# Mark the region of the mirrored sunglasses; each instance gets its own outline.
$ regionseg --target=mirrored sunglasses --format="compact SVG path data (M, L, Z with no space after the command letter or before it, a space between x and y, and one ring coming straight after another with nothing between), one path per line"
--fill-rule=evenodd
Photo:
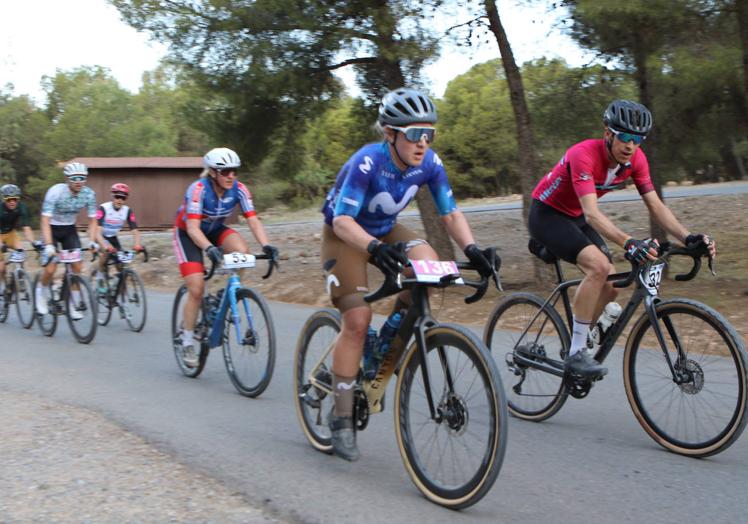
M70 175L72 176L68 176L68 180L72 182L85 182L87 178L86 175Z
M127 200L128 196L124 194L121 194L115 193L112 195L114 199Z
M226 169L220 170L222 169L216 169L217 175L227 177L232 176L236 176L237 174L237 170L235 169Z
M632 142L636 145L640 145L646 138L646 136L623 132L618 131L611 128L608 129L621 141L625 143Z
M405 128L401 127L389 126L394 130L402 132L407 140L410 142L416 143L425 137L427 143L432 143L435 137L436 129L432 127L409 127Z

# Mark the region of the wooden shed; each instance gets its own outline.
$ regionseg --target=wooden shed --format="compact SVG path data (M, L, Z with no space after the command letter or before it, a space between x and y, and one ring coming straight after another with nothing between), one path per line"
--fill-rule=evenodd
M127 203L134 211L140 229L161 229L173 227L176 212L190 183L198 178L203 169L202 157L76 157L67 162L80 162L86 165L89 171L88 184L96 193L98 205L111 199L110 189L113 184L119 182L127 184L130 188L130 197ZM79 226L87 223L83 211L79 216Z

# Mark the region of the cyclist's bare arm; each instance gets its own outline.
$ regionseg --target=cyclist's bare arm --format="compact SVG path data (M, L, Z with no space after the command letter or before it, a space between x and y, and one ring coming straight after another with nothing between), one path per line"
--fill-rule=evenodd
M622 247L631 236L627 234L617 227L599 208L597 195L593 193L580 196L580 202L586 221L599 233L604 237Z
M89 237L91 243L97 241L98 236L98 222L96 217L89 217L89 221L87 231L88 239Z
M23 231L25 239L32 245L35 239L34 238L33 232L29 226L23 226Z
M461 250L464 250L468 245L476 243L469 225L463 213L458 210L456 210L440 218L451 238L455 240Z
M200 228L201 219L186 219L186 229L189 236L196 245L203 251L212 245Z
M357 223L353 217L346 215L341 215L334 218L332 223L335 234L346 243L350 245L359 248L362 252L367 252L367 247L372 240L376 240L373 236L368 233Z
M268 245L269 241L261 221L256 215L254 215L246 218L247 224L257 242L262 246Z
M643 200L653 218L666 232L679 240L683 243L689 232L677 219L670 209L664 204L655 191L651 191L641 196Z
M41 215L40 224L41 233L43 240L45 244L52 244L52 236L50 222L50 216Z

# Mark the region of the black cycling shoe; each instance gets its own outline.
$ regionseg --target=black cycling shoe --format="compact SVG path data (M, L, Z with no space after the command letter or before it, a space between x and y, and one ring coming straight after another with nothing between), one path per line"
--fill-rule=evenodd
M338 417L331 413L329 421L329 425L332 435L331 440L334 454L344 459L352 462L357 461L360 457L360 453L357 447L356 441L356 437L353 419L352 417Z
M601 378L607 374L608 369L597 362L588 352L581 350L574 354L566 357L564 361L564 370L568 373L570 373L588 378Z

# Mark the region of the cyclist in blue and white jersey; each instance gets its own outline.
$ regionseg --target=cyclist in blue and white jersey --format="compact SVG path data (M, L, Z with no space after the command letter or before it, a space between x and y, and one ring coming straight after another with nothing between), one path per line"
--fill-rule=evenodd
M97 209L95 192L85 185L89 170L83 163L71 162L64 166L63 171L67 182L54 185L47 192L43 201L40 224L42 237L45 243L43 254L46 259L55 255L58 243L64 250L80 248L81 244L75 225L76 218L80 210L85 208L89 219L87 234L91 242L90 246L92 250L98 250L98 244L92 240L96 238L97 230L96 213ZM42 315L48 314L47 298L43 294L56 270L57 264L53 262L44 266L39 285L36 289L36 308L38 313ZM81 273L81 262L74 262L71 267L76 274ZM70 315L74 319L82 318L82 314L73 308ZM76 303L79 302L79 289L73 289L72 293Z
M441 160L430 148L435 136L437 116L435 105L426 95L414 89L400 88L387 93L380 104L377 124L384 137L383 142L364 146L349 159L340 171L323 207L324 218L321 257L327 280L327 288L333 303L341 312L342 326L333 351L333 383L335 406L329 420L334 453L348 460L357 460L359 456L352 417L354 385L359 371L364 341L372 318L371 307L362 299L368 290L366 263L373 263L386 273L393 274L401 271L408 258L438 260L437 254L427 242L397 222L397 216L415 196L421 186L428 186L442 221L448 232L483 276L492 276L493 270L485 252L476 246L471 230L462 212L458 210ZM408 308L409 292L399 294L394 311ZM396 242L406 242L407 257L394 246Z

